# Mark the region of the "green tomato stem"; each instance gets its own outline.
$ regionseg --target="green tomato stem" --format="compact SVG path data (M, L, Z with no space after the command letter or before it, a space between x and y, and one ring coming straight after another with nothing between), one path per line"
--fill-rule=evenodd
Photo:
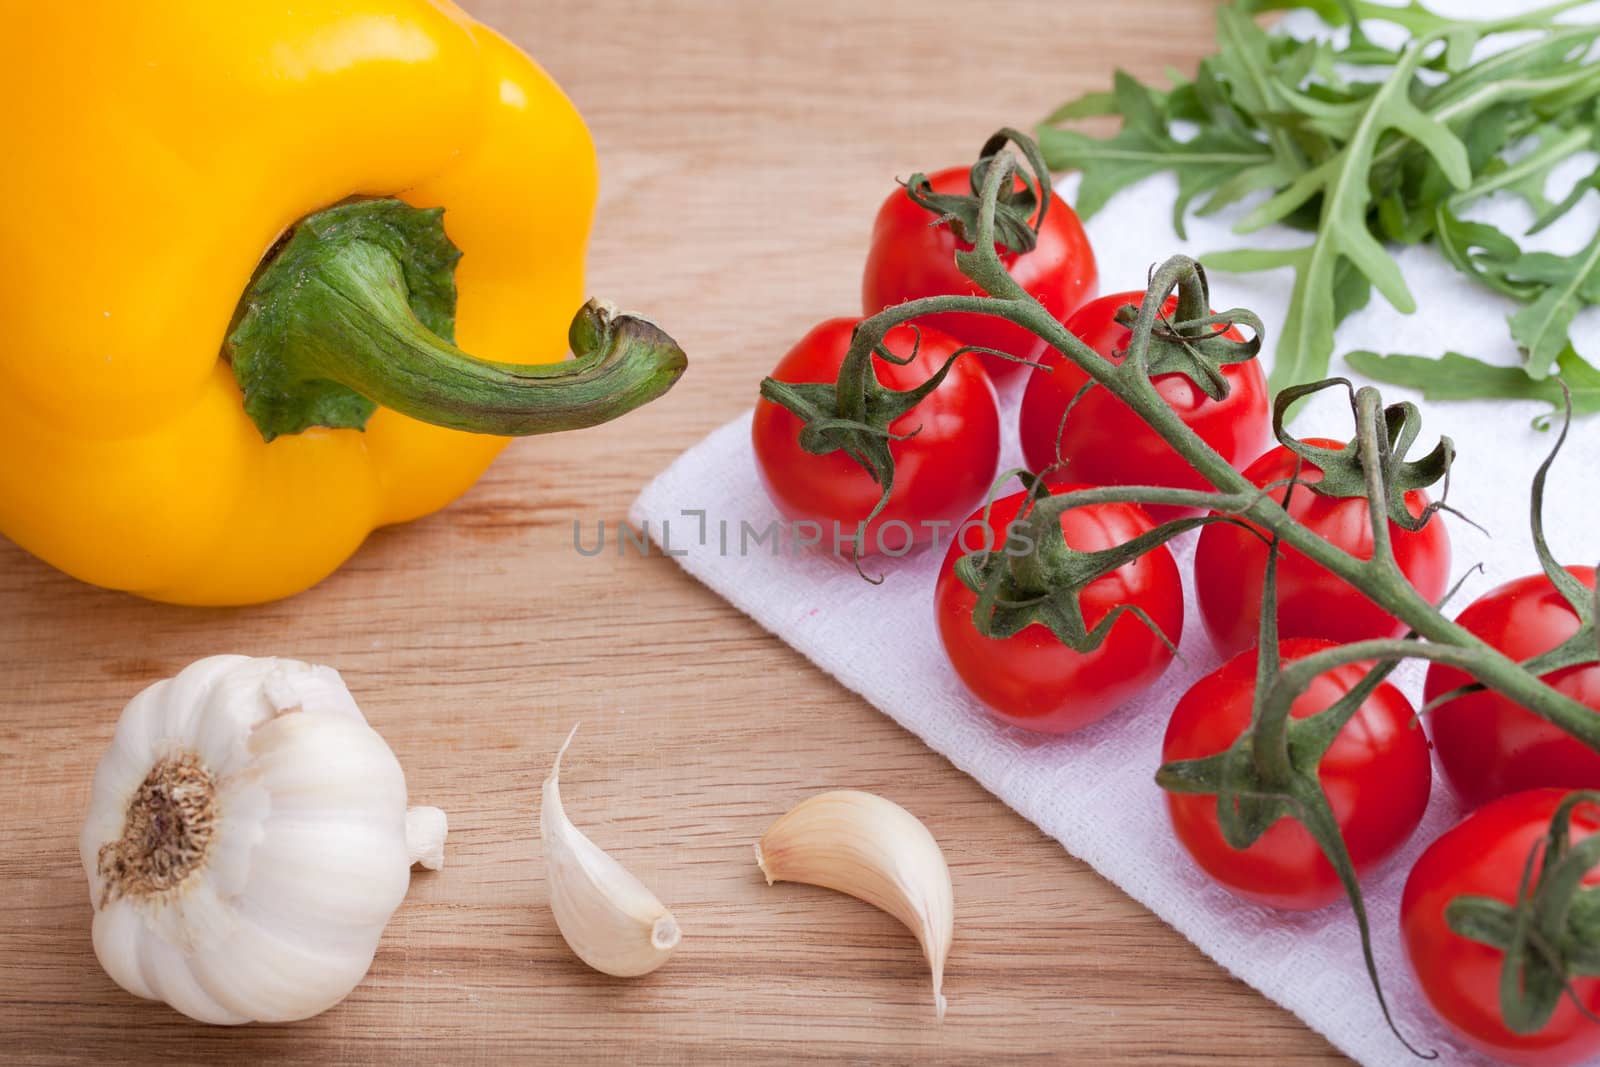
M1589 708L1552 688L1509 657L1443 615L1404 579L1389 550L1387 517L1373 523L1378 550L1370 561L1356 558L1300 524L1272 496L1263 493L1180 419L1132 359L1116 365L1082 342L1010 277L994 248L994 203L1002 182L1011 181L1010 168L992 165L984 176L974 247L956 254L959 267L989 296L934 296L899 304L868 318L859 326L851 349L865 358L893 326L916 318L957 311L990 315L1017 324L1045 341L1129 407L1223 496L1249 502L1234 513L1357 589L1431 644L1426 652L1414 641L1407 654L1452 664L1600 752L1600 719ZM1199 270L1196 262L1178 255L1159 267L1141 311L1146 337L1171 285ZM1387 446L1375 411L1362 418L1368 451L1376 459ZM1273 711L1276 718L1286 719L1292 696ZM1375 506L1381 515L1381 492Z

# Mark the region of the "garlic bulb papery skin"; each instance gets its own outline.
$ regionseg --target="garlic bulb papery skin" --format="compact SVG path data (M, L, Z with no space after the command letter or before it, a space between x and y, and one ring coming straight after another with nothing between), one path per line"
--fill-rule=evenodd
M565 813L558 788L561 760L577 731L575 726L558 752L551 771L543 784L540 815L540 831L544 848L551 907L561 934L575 954L592 969L618 977L635 977L650 973L665 963L680 942L681 932L673 915L641 881L574 826Z
M106 974L134 995L163 1001L192 1019L215 1024L293 1021L316 1015L341 1001L368 971L384 927L407 891L412 860L442 861L444 813L422 808L408 820L404 774L389 747L367 723L336 670L291 660L228 655L206 658L145 689L128 704L96 772L80 848L94 910L93 945Z
M947 863L935 839L920 820L898 804L880 796L858 790L837 790L811 796L775 821L755 847L757 862L769 885L777 881L799 882L830 889L858 898L892 915L916 935L930 968L936 1016L943 1018L947 1003L942 991L943 974L954 933L953 887Z

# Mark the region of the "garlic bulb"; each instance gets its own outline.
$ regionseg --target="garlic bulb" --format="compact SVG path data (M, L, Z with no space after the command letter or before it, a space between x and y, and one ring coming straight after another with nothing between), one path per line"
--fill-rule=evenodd
M936 1014L942 1018L946 1007L942 986L944 968L953 937L953 889L948 867L938 844L926 827L903 807L875 794L843 789L811 796L778 819L755 847L758 865L769 883L792 880L849 894L890 914L916 934L930 968Z
M680 941L680 930L672 914L641 881L575 827L567 817L559 793L560 762L577 731L575 726L558 752L551 770L543 785L539 828L544 846L552 910L564 939L581 960L596 970L618 977L634 977L649 973L664 964Z
M405 778L391 750L363 717L336 670L290 660L236 656L208 657L145 689L128 704L94 776L91 804L79 845L94 908L93 943L100 962L112 979L134 995L163 1001L194 1019L215 1024L299 1020L322 1012L345 997L366 973L385 925L405 894L412 860L439 866L446 823L438 809L406 809Z

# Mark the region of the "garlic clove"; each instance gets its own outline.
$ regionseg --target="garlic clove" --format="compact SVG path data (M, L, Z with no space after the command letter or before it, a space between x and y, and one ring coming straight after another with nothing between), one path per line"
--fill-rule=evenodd
M946 1001L942 993L943 972L953 936L953 891L948 867L938 844L926 827L904 808L880 796L852 789L822 793L803 801L773 823L756 846L757 861L769 885L777 881L794 881L819 886L854 896L894 916L917 936L931 971L934 1001L938 1017L945 1015Z
M107 974L115 982L136 996L148 999L157 999L157 995L145 977L140 960L143 919L133 908L113 906L94 922L92 928L92 943L97 956Z
M375 946L316 940L305 936L305 930L283 926L276 916L269 924L241 920L233 930L234 951L245 953L257 965L253 974L239 971L233 953L215 950L197 953L188 962L199 985L223 1007L263 1022L290 1022L303 1017L304 975L315 974L319 980L348 988L358 984L371 965Z
M152 749L178 738L187 738L226 723L229 735L239 734L241 720L254 719L260 712L260 700L249 693L249 683L263 674L267 660L235 655L215 655L198 661L167 680L165 688L152 694L155 705L148 720L153 730L148 740ZM220 774L232 773L233 767L224 767L221 761L211 760L208 765ZM209 761L209 753L202 753Z
M341 928L360 928L373 900L402 898L410 881L409 865L388 840L376 839L356 826L324 820L298 822L288 822L254 849L254 862L261 866L252 879L252 905L289 923L313 945L327 944Z
M593 969L621 978L647 974L664 964L680 941L680 930L672 914L642 882L576 828L566 816L559 792L560 761L577 731L576 725L557 753L551 772L543 784L540 820L552 909L562 935L577 956Z
M144 947L144 969L151 982L152 997L168 1004L180 1012L208 1023L234 1025L250 1021L249 1015L220 1005L211 993L204 989L192 963L176 948L163 941L148 941ZM122 908L123 913L134 914L134 908Z

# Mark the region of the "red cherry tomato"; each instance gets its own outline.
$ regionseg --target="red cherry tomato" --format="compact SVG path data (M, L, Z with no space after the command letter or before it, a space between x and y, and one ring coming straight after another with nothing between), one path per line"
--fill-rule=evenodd
M1219 523L1206 526L1199 539L1195 561L1198 604L1209 634L1221 654L1232 655L1256 643L1267 546L1259 537L1235 525ZM1406 627L1354 588L1292 548L1282 550L1277 571L1278 613L1280 637L1321 637L1341 643L1400 635ZM1334 545L1361 559L1372 557L1371 528L1365 498L1327 498L1302 487L1293 494L1288 511L1302 525ZM1420 531L1410 532L1389 523L1393 552L1403 574L1424 598L1436 602L1445 592L1450 567L1450 539L1437 514ZM1290 478L1295 473L1297 456L1281 445L1257 459L1243 473L1258 486ZM1413 490L1404 497L1412 515L1421 515L1429 496ZM1301 471L1302 481L1313 482L1321 472L1308 462ZM1308 444L1342 449L1341 442L1307 438Z
M1427 739L1413 720L1413 708L1396 687L1384 682L1360 707L1329 748L1320 765L1319 777L1358 875L1373 869L1406 841L1420 822L1432 788ZM1203 870L1224 887L1249 900L1288 910L1314 910L1344 897L1337 874L1309 833L1298 822L1281 818L1245 851L1232 848L1221 835L1215 796L1167 794L1167 806L1178 840ZM1164 761L1202 758L1227 750L1250 724L1257 663L1257 651L1251 648L1192 685L1174 709L1163 743ZM1367 671L1361 665L1349 665L1321 674L1293 705L1290 714L1298 720L1327 708L1358 683ZM1323 640L1297 639L1280 642L1283 660L1299 659L1335 645Z
M1561 1067L1581 1063L1600 1053L1600 1026L1584 1017L1571 1001L1563 997L1547 1025L1534 1034L1520 1035L1503 1025L1498 989L1505 955L1499 949L1456 935L1446 923L1445 908L1453 898L1465 895L1491 897L1513 905L1530 851L1547 836L1550 819L1566 793L1559 789L1536 789L1513 794L1487 804L1441 836L1419 857L1408 878L1401 901L1400 931L1408 960L1431 1007L1450 1028L1471 1045L1505 1062L1530 1067ZM1580 805L1573 810L1571 839L1575 842L1600 831L1600 816L1592 806ZM1600 1013L1600 979L1576 978L1572 990L1591 1013ZM1585 887L1600 884L1600 871L1592 871L1582 880Z
M1039 472L1063 459L1065 476L1095 485L1155 485L1198 490L1211 489L1210 483L1123 402L1104 388L1090 388L1073 406L1063 428L1063 417L1089 377L1075 364L1050 347L1039 359L1051 371L1030 376L1021 409L1020 437L1029 468ZM1256 360L1225 365L1221 372L1231 388L1223 400L1212 400L1186 376L1175 372L1154 377L1153 385L1179 417L1209 445L1240 470L1272 444L1265 378ZM1121 361L1133 332L1115 320L1121 306L1141 303L1143 292L1127 292L1100 297L1081 306L1065 323L1067 329L1094 350L1116 363ZM1162 506L1145 506L1154 519L1163 520L1194 512ZM1164 305L1168 316L1177 309L1175 296ZM1226 336L1243 339L1234 329Z
M948 223L933 224L935 216L898 190L887 198L877 214L863 280L863 307L868 316L903 301L931 296L972 294L982 292L955 267L955 252L973 247L958 239ZM1077 214L1053 191L1034 249L1021 255L1002 248L1001 258L1012 278L1058 319L1063 319L1095 292L1097 273L1093 252ZM994 317L965 313L945 313L921 320L964 343L991 348L1028 360L1037 360L1045 342L1020 326ZM929 175L932 186L937 193L964 194L971 192L969 167L954 167ZM984 354L983 363L997 382L1023 370L1022 364Z
M1434 709L1430 729L1447 780L1470 808L1497 797L1535 787L1600 788L1600 754L1497 692L1484 690L1456 698ZM1580 625L1576 614L1543 572L1501 585L1467 606L1456 622L1519 662L1549 651L1571 637ZM1544 681L1600 714L1600 663L1571 667L1545 675ZM1464 672L1434 663L1427 674L1425 698L1429 701L1473 681ZM1596 581L1593 567L1570 567L1569 572L1591 589Z
M895 464L893 489L885 509L868 525L860 554L900 554L913 544L931 541L941 527L961 522L985 497L998 470L1000 436L998 402L986 373L969 355L958 359L941 385L888 427L896 434L916 434L889 445ZM881 498L881 486L844 451L815 456L800 447L801 420L783 407L763 399L757 404L751 432L759 473L773 501L789 519L820 522L822 544L831 544L836 522L843 538L851 538ZM772 376L787 383L834 383L859 319L839 318L819 324L780 360ZM879 383L890 388L907 390L929 379L960 345L932 329L922 328L917 357L903 366L878 358L873 363ZM918 340L916 329L899 325L885 336L888 349L903 358Z
M935 619L949 660L967 687L1003 721L1044 733L1067 733L1099 720L1153 683L1169 665L1173 652L1133 614L1125 614L1113 624L1100 647L1082 654L1066 646L1046 627L1036 623L1005 639L983 637L972 624L976 597L954 573L955 562L968 551L1007 544L1007 529L1027 496L1021 492L993 503L986 527L981 508L963 528L947 552L935 589ZM1140 607L1175 646L1182 634L1183 600L1178 569L1164 545L1087 585L1080 598L1087 628L1092 629L1116 606L1126 604ZM1094 552L1125 542L1152 528L1151 520L1133 504L1105 504L1067 510L1062 516L1062 530L1069 548ZM1051 486L1059 494L1080 486Z

